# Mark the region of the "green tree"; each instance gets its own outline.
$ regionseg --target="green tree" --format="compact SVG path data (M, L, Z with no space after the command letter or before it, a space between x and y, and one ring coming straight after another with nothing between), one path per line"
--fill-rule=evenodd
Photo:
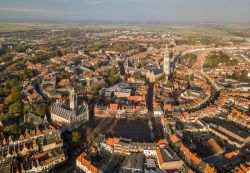
M16 123L9 125L4 127L3 130L5 133L10 133L8 134L14 135L18 133L19 129Z
M0 99L5 97L6 94L3 87L1 85L0 87Z
M18 101L19 100L21 100L21 93L19 92L13 91L15 92L13 92L8 96L4 102L7 106L8 105Z
M79 140L81 139L81 134L79 132L75 131L73 131L71 136L72 142L76 143L80 141Z
M40 104L42 105L36 104L34 104L32 105L34 113L37 115L41 117L45 117L44 116L46 113L46 109L47 109L45 104Z
M109 75L110 77L116 75L118 72L116 67L114 65L110 70Z
M115 76L110 76L108 79L110 85L115 85L118 81L117 77Z
M4 112L4 104L0 104L0 114Z
M22 112L22 105L21 101L18 101L14 103L9 106L9 114L17 114Z
M27 104L26 103L23 107L24 114L25 113L27 113L31 111L31 105Z
M5 120L6 118L7 117L3 114L0 115L0 120L1 122Z
M238 64L238 60L236 59L231 59L228 55L221 51L217 52L212 52L208 55L205 58L205 63L203 65L204 68L212 68L219 67L217 66L221 63L228 65L226 66L234 66Z
M15 78L13 79L7 79L5 83L5 90L9 91L13 88L11 87L18 86L19 86L19 81Z
M172 81L170 80L169 79L166 85L167 85L167 86L172 88L174 85Z

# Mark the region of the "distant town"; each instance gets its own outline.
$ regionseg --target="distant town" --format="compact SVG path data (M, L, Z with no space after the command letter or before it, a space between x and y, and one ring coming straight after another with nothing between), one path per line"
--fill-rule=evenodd
M0 32L0 173L37 173L41 172L62 173L205 173L245 173L250 172L250 39L249 30L230 27L210 26L169 26L97 25L81 25L75 26L54 24L37 26L35 25L30 28L13 28L9 31Z

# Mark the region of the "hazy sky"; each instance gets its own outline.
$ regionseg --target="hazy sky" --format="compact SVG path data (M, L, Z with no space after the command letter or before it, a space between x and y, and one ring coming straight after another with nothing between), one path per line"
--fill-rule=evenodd
M95 20L102 21L139 22L169 22L173 23L178 22L196 22L194 23L201 22L208 23L212 22L221 23L250 23L250 0L0 0L0 19L42 20L63 21L61 20L70 21L70 20L77 21L90 21Z

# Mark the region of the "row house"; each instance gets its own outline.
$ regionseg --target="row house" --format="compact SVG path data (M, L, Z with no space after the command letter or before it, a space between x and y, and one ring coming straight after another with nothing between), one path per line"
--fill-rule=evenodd
M165 140L161 140L157 143L146 143L132 142L132 140L131 139L121 138L107 138L109 139L105 139L100 142L100 146L105 150L110 152L111 153L117 153L121 155L128 155L132 153L142 153L147 157L156 157L156 147L162 145L166 145L169 143L164 139Z
M209 164L205 163L197 156L193 153L186 147L183 144L180 138L179 138L174 134L168 138L170 143L171 148L173 148L175 152L179 153L179 155L185 162L188 167L197 172L210 173L216 173L216 172Z
M86 154L84 153L80 154L76 159L76 167L80 170L86 173L102 173L103 171L99 169L95 166L86 158Z
M117 118L123 118L130 117L134 115L136 116L145 115L148 111L148 110L145 104L134 106L136 105L119 105L115 103L116 104L111 104L108 106L104 106L96 105L94 110L95 114L95 116L100 117L105 117L114 116Z
M0 150L1 154L0 163L0 169L11 168L11 172L42 172L50 169L56 165L66 160L66 158L62 150L63 145L63 141L61 138L60 132L57 130L46 129L41 131L38 127L36 130L32 130L30 131L26 130L25 133L16 138L11 137L10 135L7 139L4 134L0 133L1 139L1 145ZM22 162L16 162L16 158L20 158L19 157L23 158ZM45 155L42 157L36 158L36 157Z
M19 163L13 162L10 172L17 173L33 173L46 172L50 170L56 166L56 165L64 163L66 159L66 157L63 151L56 151L52 152L45 152L36 154L31 157L28 157L24 159L24 161Z

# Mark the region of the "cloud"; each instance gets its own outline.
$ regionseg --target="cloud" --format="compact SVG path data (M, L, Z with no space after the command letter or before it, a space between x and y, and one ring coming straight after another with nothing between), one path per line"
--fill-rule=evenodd
M36 9L20 8L9 8L5 7L7 8L1 8L0 6L0 11L5 12L13 12L28 13L44 13L48 14L48 13L52 14L56 14L63 13L62 11L58 11L45 9Z

